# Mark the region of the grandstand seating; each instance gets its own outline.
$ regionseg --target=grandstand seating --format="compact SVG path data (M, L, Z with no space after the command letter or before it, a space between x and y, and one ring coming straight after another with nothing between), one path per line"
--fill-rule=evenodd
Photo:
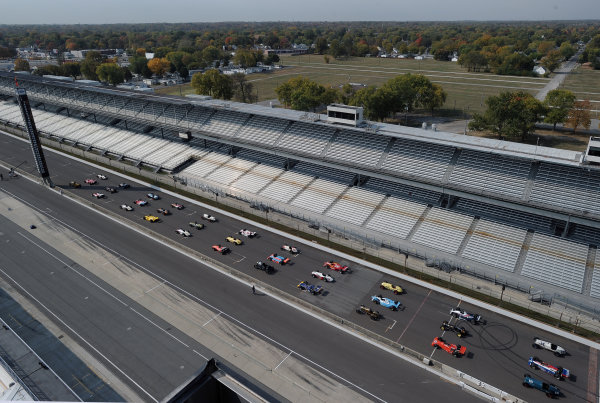
M283 131L289 123L285 120L253 115L251 119L242 127L236 138L246 141L267 145L273 145L281 135Z
M541 163L532 188L530 200L536 202L563 208L567 208L582 212L590 212L594 214L600 214L600 172L546 163Z
M202 178L211 172L231 159L233 157L214 151L212 151L207 153L203 156L197 161L191 165L182 170L180 174L182 176L192 176L196 178ZM201 154L197 155L201 157Z
M450 176L449 183L488 192L494 192L501 195L513 196L518 198L522 197L528 178L531 161L519 159L510 158L499 155L493 155L463 149Z
M312 183L299 193L290 204L299 207L321 214L346 190L347 186L339 183L323 179L315 179Z
M313 177L295 172L287 171L274 180L260 192L260 195L282 202L287 203L308 184L314 179Z
M247 159L281 168L285 166L286 159L275 155L267 154L261 152L248 149L243 149L238 151L236 155L238 157Z
M208 122L203 125L202 130L224 137L234 137L241 127L248 118L248 114L224 110L220 110L212 115Z
M441 181L444 176L454 152L454 148L410 140L396 139L381 167L384 170L396 175L407 177L427 179L437 181Z
M303 173L321 178L326 178L341 182L350 185L355 175L353 173L333 168L318 165L306 162L299 162L291 169L294 171Z
M182 124L187 128L194 130L201 130L201 129L208 118L213 112L213 111L207 108L198 107L196 106L188 113L187 117L183 117Z
M364 165L373 167L376 166L390 140L389 138L384 136L363 132L350 131L346 130L340 132L335 140L331 144L326 154L327 159L340 160L352 164Z
M402 239L406 239L412 229L427 207L426 205L417 203L392 196L389 196L383 203L377 211L371 217L366 224L366 228Z
M412 241L436 249L455 254L458 250L466 234L473 219L473 217L460 214L443 209L437 208L432 208L426 215L423 221L412 237Z
M331 138L336 129L322 125L313 125L302 122L294 122L283 135L280 140L276 145L279 147L303 154L316 155L320 155Z
M522 247L523 242L527 234L526 230L516 228L485 220L479 220L461 256L507 271L513 272Z
M594 298L600 298L600 254L597 250L593 269L591 283L590 292L590 296Z
M207 179L226 185L230 184L244 174L254 167L258 163L238 158L232 158L208 175L206 178Z
M356 187L351 187L332 206L326 213L327 216L359 226L362 226L365 221L386 196L384 194Z
M574 243L561 238L553 237L541 234L535 233L530 244L521 272L523 276L530 277L536 280L581 293L583 285L588 249L586 245Z
M572 239L577 240L581 242L588 243L596 246L600 246L600 229L591 227L585 226L581 224L576 224L570 236Z
M285 172L282 168L278 168L265 164L256 165L256 166L231 184L232 187L252 193L257 193L268 184L274 180L278 176Z
M364 187L383 192L384 193L394 195L400 197L421 200L433 204L437 204L441 196L440 193L408 185L393 182L377 178L369 178Z

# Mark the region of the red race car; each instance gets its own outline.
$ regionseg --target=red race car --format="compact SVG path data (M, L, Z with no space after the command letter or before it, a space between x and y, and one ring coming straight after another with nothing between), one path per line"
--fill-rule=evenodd
M440 337L435 337L432 342L432 346L443 349L443 350L456 357L462 356L466 354L466 347L464 346L447 343L444 339Z
M327 267L332 270L342 272L340 273L345 273L349 272L349 270L348 266L344 266L336 262L330 261L328 261L323 264L323 267Z
M222 246L219 244L215 245L212 245L212 249L215 251L222 253L220 254L225 254L229 252L229 248L226 246Z
M97 181L93 179L85 179L84 183L85 182L87 184L92 185L97 183Z

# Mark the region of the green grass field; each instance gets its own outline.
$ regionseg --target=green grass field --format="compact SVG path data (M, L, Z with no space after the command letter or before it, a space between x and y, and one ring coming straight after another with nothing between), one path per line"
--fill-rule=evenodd
M598 119L600 118L600 70L593 70L579 66L568 75L560 88L569 90L575 93L578 100L591 100L592 117Z
M502 76L485 73L470 73L454 62L444 62L428 59L424 60L371 58L350 58L335 60L325 63L323 56L315 55L304 55L300 56L283 56L281 62L284 68L267 73L254 74L247 77L253 83L260 102L276 98L275 88L292 77L302 75L326 86L340 87L347 83L356 83L379 86L395 76L409 73L426 75L432 82L440 84L446 91L448 95L446 103L438 114L461 116L465 113L480 112L484 110L486 97L508 90L524 90L535 95L549 80L545 78ZM179 95L193 92L188 84L183 86L160 88L155 91L160 94Z

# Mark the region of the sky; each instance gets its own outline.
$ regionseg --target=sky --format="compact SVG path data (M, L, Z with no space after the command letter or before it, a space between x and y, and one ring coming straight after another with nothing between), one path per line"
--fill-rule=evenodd
M123 23L251 21L449 21L472 20L482 21L495 20L565 20L600 19L600 0L383 0L299 0L293 1L283 0L102 0L0 0L0 24L100 24Z

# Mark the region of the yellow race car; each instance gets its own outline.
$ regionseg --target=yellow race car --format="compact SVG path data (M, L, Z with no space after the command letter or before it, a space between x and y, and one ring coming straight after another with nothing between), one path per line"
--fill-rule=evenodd
M155 222L159 221L159 217L151 215L145 215L144 218L147 221L151 222Z
M226 236L226 241L232 243L236 244L237 245L241 245L243 243L242 240L239 239L232 236L228 236L227 238Z
M390 290L394 292L394 294L401 294L403 293L403 289L398 285L395 285L389 282L382 282L380 286L381 289L385 289Z

